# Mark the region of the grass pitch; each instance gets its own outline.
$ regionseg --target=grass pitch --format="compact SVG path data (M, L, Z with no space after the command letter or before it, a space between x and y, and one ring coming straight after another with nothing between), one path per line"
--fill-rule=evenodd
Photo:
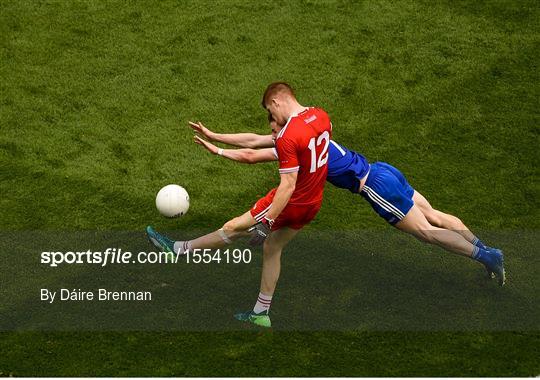
M384 160L402 169L412 184L437 207L457 215L475 231L532 230L534 235L540 229L538 168L539 154L539 9L535 1L374 1L305 1L264 3L243 1L84 2L38 1L1 1L0 6L0 187L3 230L142 230L149 223L168 230L214 227L243 212L278 181L275 165L242 166L213 157L192 144L186 120L200 120L214 130L267 132L266 116L259 104L264 87L273 80L285 80L294 85L301 103L323 107L332 116L335 140L366 155L370 161ZM533 348L539 345L540 335L536 330L517 332L350 332L273 333L263 332L211 333L53 333L3 332L0 341L0 374L53 376L116 375L203 375L484 376L537 376L540 370ZM347 192L328 187L323 208L310 231L386 229L385 222ZM181 220L163 220L153 206L155 192L166 183L178 183L189 189L193 209ZM510 282L538 272L539 263L533 251L523 252L506 246ZM471 266L458 264L444 274L470 281L465 275ZM537 283L526 296L536 301ZM402 270L415 271L413 257ZM245 291L256 295L257 283ZM360 273L367 282L371 273Z

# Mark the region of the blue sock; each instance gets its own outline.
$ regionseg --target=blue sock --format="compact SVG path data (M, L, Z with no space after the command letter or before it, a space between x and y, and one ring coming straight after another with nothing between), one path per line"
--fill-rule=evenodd
M487 249L487 246L475 236L473 241L472 244L481 249Z
M491 263L492 259L492 256L489 251L485 250L487 249L480 248L476 245L473 250L472 258L477 261L481 263L486 265Z

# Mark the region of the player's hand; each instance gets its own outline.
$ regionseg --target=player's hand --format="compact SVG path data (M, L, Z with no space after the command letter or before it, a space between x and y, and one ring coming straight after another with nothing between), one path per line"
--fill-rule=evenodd
M266 218L263 218L262 222L257 223L247 230L252 234L251 240L250 238L249 244L255 246L262 245L271 232L271 227L274 221Z
M211 153L215 155L219 153L218 152L219 148L213 144L201 138L200 136L196 135L194 137L194 142L202 146Z
M197 135L202 136L208 140L212 141L213 139L213 132L211 131L207 128L200 122L195 123L190 121L189 122L189 126L194 130Z

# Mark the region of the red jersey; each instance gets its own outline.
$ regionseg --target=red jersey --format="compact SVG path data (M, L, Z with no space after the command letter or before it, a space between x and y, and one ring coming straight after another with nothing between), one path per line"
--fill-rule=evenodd
M320 108L309 108L295 116L290 117L287 123L278 134L275 142L280 174L298 172L296 186L288 204L296 205L311 204L321 202L323 197L323 191L327 175L328 149L331 137L332 127L328 114Z

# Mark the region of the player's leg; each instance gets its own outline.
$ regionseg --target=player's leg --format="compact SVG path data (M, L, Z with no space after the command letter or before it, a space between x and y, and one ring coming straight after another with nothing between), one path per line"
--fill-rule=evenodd
M462 235L454 231L437 227L429 223L426 217L423 213L418 205L414 204L404 218L395 224L395 227L403 231L411 234L421 240L428 243L435 244L449 251L465 256L472 257L474 250L473 244L465 239Z
M455 231L462 235L466 240L481 248L487 248L470 230L458 217L440 211L433 208L427 199L415 189L413 199L414 203L418 206L430 224L439 227Z
M226 223L218 230L195 239L186 241L174 241L166 236L159 233L149 226L147 228L147 234L150 241L158 248L166 252L183 254L193 249L215 249L223 247L240 237L248 235L246 230L257 222L249 211L242 215L231 220Z
M465 239L474 245L482 249L494 250L494 248L489 247L482 242L479 238L475 236L465 224L457 217L440 211L433 208L427 199L415 189L413 199L414 203L418 206L431 225L455 231L462 235ZM494 278L495 275L488 266L484 265L489 278Z
M404 218L395 224L395 227L403 231L411 234L421 240L433 244L435 244L451 252L472 258L486 266L488 270L496 274L499 280L500 286L504 285L505 279L505 274L502 253L480 248L474 245L457 232L431 225L417 205L413 205Z
M263 263L260 290L264 295L271 297L273 296L280 273L281 254L284 247L297 235L300 230L285 227L273 232L272 232L263 245Z
M223 225L223 227L211 233L189 241L175 243L175 249L182 248L185 252L194 249L215 249L223 247L231 243L237 238L249 235L249 234L246 230L257 222L256 221L249 211L240 216L232 219Z
M271 327L271 322L268 314L271 302L280 273L281 265L281 254L284 247L297 235L300 230L284 227L271 233L264 243L263 248L263 263L261 279L260 292L256 303L252 311L240 313L234 316L241 321L248 321L264 327Z

